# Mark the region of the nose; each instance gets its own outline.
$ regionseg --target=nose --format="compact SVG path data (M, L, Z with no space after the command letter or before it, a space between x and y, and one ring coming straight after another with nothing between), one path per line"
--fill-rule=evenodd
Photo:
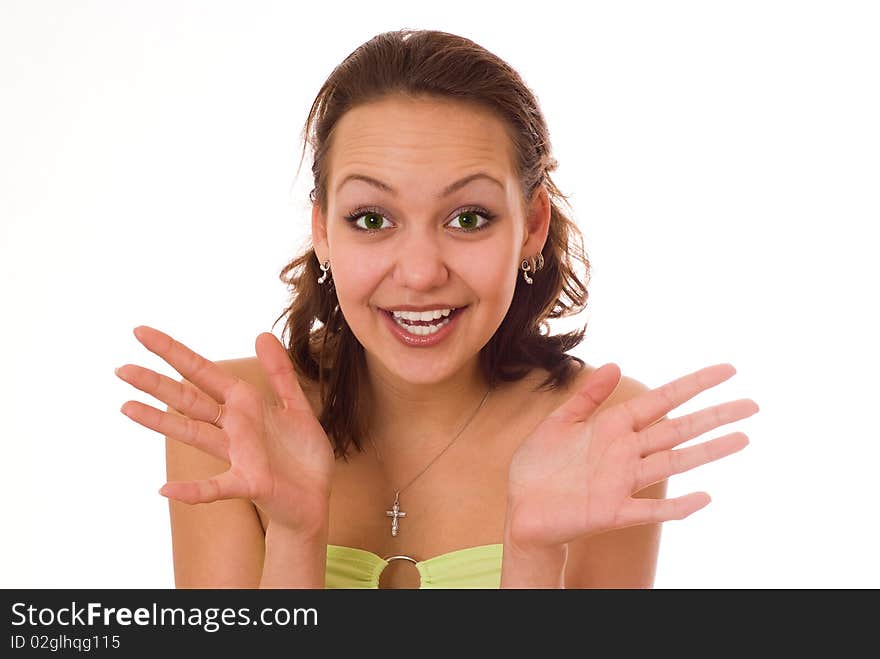
M427 231L419 230L413 230L405 239L398 244L399 251L393 256L395 260L393 275L396 283L402 288L408 288L414 290L429 290L443 286L449 278L449 273L446 261L446 255L439 244L437 237L427 236Z

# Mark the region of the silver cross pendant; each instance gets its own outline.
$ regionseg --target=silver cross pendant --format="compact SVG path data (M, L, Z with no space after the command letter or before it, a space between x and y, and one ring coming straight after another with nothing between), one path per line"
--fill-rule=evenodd
M392 510L386 511L386 516L392 518L391 535L395 538L398 534L399 523L398 522L399 518L406 517L406 513L401 511L399 505L399 492L395 492L395 499L392 508Z

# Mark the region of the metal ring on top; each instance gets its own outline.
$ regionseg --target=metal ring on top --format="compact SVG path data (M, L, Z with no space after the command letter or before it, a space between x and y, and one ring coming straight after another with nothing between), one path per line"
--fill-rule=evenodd
M407 560L413 563L413 564L417 564L418 562L417 560L411 557L403 555L394 555L396 556L391 556L384 559L385 561L389 563L395 560Z

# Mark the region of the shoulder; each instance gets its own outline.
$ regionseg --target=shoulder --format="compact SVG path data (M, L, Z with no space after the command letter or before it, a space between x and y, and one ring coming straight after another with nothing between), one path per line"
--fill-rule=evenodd
M630 376L627 376L622 374L619 383L611 395L599 409L612 406L636 397L649 390L649 387L640 381Z
M247 357L219 360L215 363L229 373L253 385L267 398L271 400L275 400L275 395L257 356ZM298 377L298 383L311 404L316 415L320 414L320 406L318 384L306 378Z
M621 374L620 380L616 388L599 409L610 407L635 397L649 390L649 387L633 377ZM559 401L560 405L582 387L590 377L598 368L589 364L576 364L577 371L570 381L558 390ZM547 371L540 369L542 378L547 376Z
M503 394L496 396L495 416L507 427L522 428L524 433L504 433L513 440L512 449L518 446L520 440L527 435L530 430L571 398L586 382L598 368L586 363L574 362L575 371L568 381L555 387L545 385L551 372L544 367L534 366L522 379L509 384L503 388ZM635 378L622 375L618 384L614 391L599 409L603 409L638 395L649 388Z
M229 373L262 389L269 389L267 380L258 359L255 357L248 357L218 360L215 363Z

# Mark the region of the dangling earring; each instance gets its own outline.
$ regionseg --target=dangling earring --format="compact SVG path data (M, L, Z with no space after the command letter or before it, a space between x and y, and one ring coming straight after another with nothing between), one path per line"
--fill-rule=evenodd
M537 257L531 259L532 263L530 265L529 259L524 259L521 264L521 267L525 281L529 284L533 284L533 279L528 276L528 271L536 272L544 267L544 259L541 253L538 253ZM534 263L536 259L538 263Z
M323 273L321 277L317 279L318 283L323 284L326 280L330 269L329 260L325 260L323 264L320 264L320 268Z

